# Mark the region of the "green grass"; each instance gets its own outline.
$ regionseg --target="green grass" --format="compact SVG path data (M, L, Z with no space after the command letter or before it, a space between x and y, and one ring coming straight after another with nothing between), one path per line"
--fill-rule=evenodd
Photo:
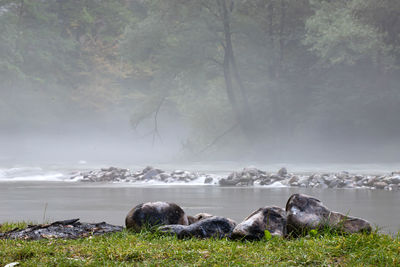
M400 238L377 233L365 234L339 235L330 233L316 234L296 239L273 238L266 240L252 242L223 240L203 240L195 239L179 240L172 236L164 236L148 232L134 233L125 231L118 233L75 240L62 240L58 239L35 241L7 240L0 240L0 266L13 262L20 262L20 266L117 266L150 265L168 266L185 265L216 265L220 266L235 265L267 265L292 266L305 265L328 266L336 265L355 266L389 266L400 265ZM25 224L6 224L1 227L0 231L6 231Z

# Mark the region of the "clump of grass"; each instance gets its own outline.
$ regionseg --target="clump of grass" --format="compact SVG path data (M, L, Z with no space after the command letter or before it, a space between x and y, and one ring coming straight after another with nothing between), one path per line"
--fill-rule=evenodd
M21 222L11 223L5 222L7 223L0 224L0 233L1 233L5 232L10 231L17 228L19 229L23 229L27 227L30 223L25 222Z
M188 239L180 240L173 236L145 231L134 233L125 230L119 233L74 240L64 240L60 239L33 241L11 240L0 240L0 266L17 261L22 266L52 266L56 265L67 266L105 266L158 265L166 266L187 265L216 265L220 266L231 265L307 265L330 266L335 265L362 266L366 265L383 266L400 265L400 238L378 233L377 231L367 234L341 234L320 231L307 234L303 237L286 239L274 237L256 241L233 241L226 239ZM25 224L3 224L1 231L24 225Z

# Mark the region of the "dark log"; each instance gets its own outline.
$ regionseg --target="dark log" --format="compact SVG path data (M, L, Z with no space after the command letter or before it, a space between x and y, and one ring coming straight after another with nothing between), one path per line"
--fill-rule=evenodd
M96 235L100 235L108 233L118 232L122 231L123 227L119 226L111 225L104 222L91 224L89 223L80 223L78 219L69 219L71 220L58 221L48 224L35 225L31 225L24 229L14 229L10 231L4 233L0 233L0 239L16 239L29 240L50 239L57 238L70 239L74 239Z

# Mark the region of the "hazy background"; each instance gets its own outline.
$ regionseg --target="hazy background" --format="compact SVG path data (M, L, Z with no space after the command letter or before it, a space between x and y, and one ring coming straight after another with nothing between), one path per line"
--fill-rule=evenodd
M5 162L121 161L126 162L210 161L219 160L271 162L398 162L400 150L400 0L342 0L332 1L300 0L296 1L282 0L147 0L0 0L0 161Z

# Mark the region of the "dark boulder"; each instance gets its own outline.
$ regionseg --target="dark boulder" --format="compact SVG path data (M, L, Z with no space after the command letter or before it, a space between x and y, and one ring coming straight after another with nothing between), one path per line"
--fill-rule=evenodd
M236 226L232 233L232 238L237 239L248 239L253 240L262 239L265 235L265 230L268 230L272 236L286 236L286 212L282 208L276 207L265 207L259 209L255 211L250 215L242 222Z
M204 183L207 184L212 184L214 180L212 177L206 177Z
M168 225L159 227L158 230L163 233L171 234L175 235L179 238L189 238L193 237L202 238L218 238L229 237L236 224L233 220L221 217L215 216L200 220L192 224L187 226L183 225Z
M143 171L143 178L141 179L148 180L153 179L156 175L160 174L162 171L153 168L147 167L145 170L147 169L147 172Z
M222 179L219 181L219 185L222 186L236 186L240 181L237 179L231 179L233 180L226 179Z
M294 194L289 199L286 205L287 221L287 228L288 232L297 235L302 234L311 229L317 229L328 228L339 231L350 233L363 232L363 231L370 232L372 228L368 221L358 218L347 216L340 213L331 211L323 205L321 201L313 197L301 194Z
M139 231L145 227L151 227L161 225L179 224L184 225L188 225L188 219L184 211L178 205L174 203L162 202L146 202L138 205L131 210L127 215L125 220L126 228L134 230Z

